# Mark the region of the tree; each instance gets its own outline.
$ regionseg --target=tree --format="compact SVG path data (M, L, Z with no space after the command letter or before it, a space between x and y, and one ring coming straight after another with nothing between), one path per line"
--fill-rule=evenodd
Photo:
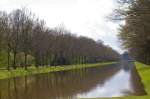
M7 68L9 71L10 67L10 58L11 46L10 41L11 43L11 36L12 36L9 26L10 26L8 14L5 12L0 12L0 52L2 48L2 50L6 49L7 51L7 57L8 61L7 59L8 64Z
M120 0L121 4L125 6L126 7L120 8L122 9L117 9L117 13L118 17L116 18L122 18L124 19L126 24L121 26L120 29L119 37L123 42L123 46L128 49L130 49L128 50L135 53L133 54L132 54L136 59L148 64L150 63L150 51L149 53L150 47L150 29L149 30L150 24L150 18L149 20L150 14L150 1L148 0ZM133 51L134 49L135 51L135 52ZM135 55L137 56L134 56Z
M31 37L33 30L33 26L34 22L33 24L34 18L33 20L34 17L31 12L26 9L22 9L21 12L22 13L20 17L21 17L21 29L20 33L21 31L20 38L21 38L20 41L21 42L20 45L20 49L24 54L24 66L26 70L27 68L27 56L30 52L31 48Z
M21 9L18 9L14 10L10 13L2 12L0 12L0 49L3 50L7 51L8 61L8 65L7 69L9 70L11 65L16 70L17 66L24 67L25 69L32 64L35 64L36 67L43 66L62 65L77 64L94 63L98 62L114 60L118 60L119 54L114 50L112 48L105 45L101 42L100 41L96 41L90 38L82 36L77 36L72 33L63 27L51 28L47 27L45 21L37 18L28 10L25 8ZM12 62L10 61L12 58Z

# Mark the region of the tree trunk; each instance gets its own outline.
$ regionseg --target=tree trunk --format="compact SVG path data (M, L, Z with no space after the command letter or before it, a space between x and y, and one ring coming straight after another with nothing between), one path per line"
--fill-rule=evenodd
M25 51L25 58L24 56L25 60L24 62L25 70L27 70L27 53Z
M16 69L16 54L18 53L14 52L14 59L13 64L13 68Z
M48 61L49 65L50 67L52 63L52 57L53 56L49 55L49 63Z
M7 69L9 72L10 68L10 56L9 47L7 52L8 64Z

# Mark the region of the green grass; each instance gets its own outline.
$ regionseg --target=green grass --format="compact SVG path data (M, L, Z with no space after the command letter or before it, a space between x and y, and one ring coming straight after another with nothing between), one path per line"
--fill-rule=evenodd
M29 68L27 69L29 70L25 70L21 68L17 68L16 70L7 71L9 70L0 70L0 79L3 79L15 77L29 75L43 73L53 72L62 71L71 70L75 69L88 68L98 66L102 66L117 63L115 62L106 62L104 63L89 64L74 65L70 65L64 66L66 65L62 66L54 66L48 67L36 68L33 66Z
M141 77L143 83L145 87L145 92L146 90L147 94L146 96L142 96L139 98L134 98L137 99L150 99L150 66L137 62L135 63L138 71Z
M147 93L147 95L145 96L133 96L121 97L115 98L117 97L111 98L110 99L150 99L150 66L137 62L135 62L136 68L142 80L142 82L144 85L145 90ZM108 99L110 98L95 98L98 99Z

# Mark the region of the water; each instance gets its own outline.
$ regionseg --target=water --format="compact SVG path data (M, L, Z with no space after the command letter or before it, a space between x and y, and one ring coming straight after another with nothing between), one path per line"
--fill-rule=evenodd
M86 93L80 94L78 94L78 97L82 98L86 98L101 97L114 97L126 95L126 93L131 92L133 91L130 88L130 82L126 82L125 84L126 79L127 80L129 81L130 79L130 75L129 73L124 71L125 70L122 70L118 72L113 76L111 77L113 78L108 79L107 82L105 82L102 86L101 84L95 85L97 86L90 91Z
M144 89L133 63L129 62L123 62L118 64L105 66L103 67L97 67L85 69L67 71L52 73L41 74L29 76L14 78L2 80L0 82L0 99L66 99L87 98L108 97L116 97L132 95L144 95L146 94L144 90Z

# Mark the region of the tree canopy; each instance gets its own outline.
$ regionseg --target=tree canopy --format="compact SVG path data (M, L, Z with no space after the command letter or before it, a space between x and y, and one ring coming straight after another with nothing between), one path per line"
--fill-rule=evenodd
M136 59L140 61L145 63L150 64L150 0L119 0L120 7L117 9L115 15L117 20L120 19L125 21L125 25L121 25L120 27L119 38L122 40L124 48L128 49L131 55Z
M110 47L105 45L101 42L93 40L93 39L81 36L77 36L72 33L64 28L64 27L51 28L46 26L46 22L45 21L38 18L28 10L24 8L22 9L16 9L9 13L4 12L0 11L0 49L6 52L7 52L8 68L9 70L12 66L15 70L18 66L26 68L27 70L27 66L34 64L37 66L35 67L43 66L62 65L75 64L92 63L106 61L111 61L116 60L119 58L119 54L114 50Z

